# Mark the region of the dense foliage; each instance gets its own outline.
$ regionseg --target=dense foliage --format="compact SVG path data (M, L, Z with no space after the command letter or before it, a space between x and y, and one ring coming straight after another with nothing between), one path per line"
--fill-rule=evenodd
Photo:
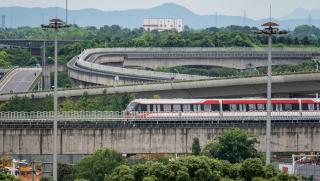
M129 102L133 99L132 95L127 93L121 94L107 95L105 90L101 96L94 97L90 97L86 91L85 93L76 100L69 97L62 102L59 107L61 111L123 111L126 107ZM26 112L37 111L53 111L53 100L52 96L47 96L43 99L37 99L25 97L21 97L15 96L8 101L0 105L0 111L22 111Z
M213 142L206 145L203 150L203 154L212 157L224 160L228 160L229 162L234 163L241 162L249 158L253 158L258 156L257 150L255 149L255 145L257 142L256 138L252 137L251 137L245 132L238 128L228 130L224 131L219 135L218 140Z
M229 26L221 28L215 28L215 27L199 30L186 29L183 32L179 33L175 31L170 31L156 32L158 31L147 32L142 29L134 29L122 28L118 25L106 26L108 25L99 28L91 26L89 27L79 27L75 24L69 28L59 31L59 35L60 39L69 40L93 40L103 46L116 47L228 47L232 46L245 47L252 47L266 44L267 40L266 37L254 34L254 30L258 29L254 27ZM303 25L297 27L287 36L274 37L275 44L288 45L319 45L320 41L319 35L320 29L314 26ZM0 29L0 39L53 39L53 35L52 31L44 31L40 28L22 27L17 28Z
M0 180L3 181L20 181L20 180L11 175L8 174L1 170L0 171Z
M77 177L85 179L92 181L99 181L104 180L105 174L111 174L114 168L121 165L125 163L125 161L121 154L109 149L105 149L101 150L97 150L93 155L88 156L81 160L78 167L77 168Z
M74 56L86 48L107 47L254 47L265 46L267 43L267 37L254 34L254 32L258 28L252 27L230 26L222 28L210 28L199 30L193 30L187 29L183 32L169 31L158 32L158 31L147 32L142 29L132 29L122 28L116 25L97 28L95 27L80 27L73 25L72 27L65 29L59 31L59 38L65 40L82 40L70 45L63 45L59 46L59 63L66 63ZM306 46L320 46L320 29L313 26L304 25L298 27L287 36L278 36L273 39L274 44L279 47L288 46L300 47L301 45ZM41 57L31 57L30 53L30 49L9 49L0 51L0 66L27 66L34 65L41 62ZM52 31L44 31L40 28L22 27L17 28L0 29L0 39L53 39L53 35ZM47 56L53 57L53 46L47 46ZM4 52L8 55L3 56ZM48 63L52 62L52 58Z
M199 138L193 138L192 147L192 154L196 156L200 155L201 151L200 142L199 143Z
M252 158L245 160L241 163L232 164L227 161L220 160L203 156L187 156L172 160L168 162L152 161L148 161L144 163L128 163L117 153L108 149L100 150L93 155L84 158L79 165L73 168L73 172L65 172L64 177L60 177L60 181L79 180L81 179L86 180L99 181L103 180L108 181L160 181L164 180L169 181L190 181L194 180L205 181L218 181L222 180L226 181L239 180L252 181L250 180L279 181L295 181L302 180L295 176L286 174L279 171L270 166L265 166L261 160L257 158Z

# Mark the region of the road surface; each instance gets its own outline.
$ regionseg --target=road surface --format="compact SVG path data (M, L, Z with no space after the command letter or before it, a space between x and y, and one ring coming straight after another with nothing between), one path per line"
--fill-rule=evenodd
M0 88L0 92L1 94L5 93L9 93L26 92L28 91L36 79L40 76L41 72L41 68L16 68L16 69L10 72L9 73L8 75L4 77L4 80L1 80Z

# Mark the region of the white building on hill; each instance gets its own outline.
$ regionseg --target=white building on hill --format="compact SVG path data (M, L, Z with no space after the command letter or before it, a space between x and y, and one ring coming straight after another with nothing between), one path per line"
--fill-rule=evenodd
M183 31L183 24L182 19L144 19L143 23L143 27L145 31L149 31L156 30L160 31L167 30L175 29L179 32Z

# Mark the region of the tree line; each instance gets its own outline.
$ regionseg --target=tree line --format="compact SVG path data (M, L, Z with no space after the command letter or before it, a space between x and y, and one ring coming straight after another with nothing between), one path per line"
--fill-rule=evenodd
M173 30L163 31L162 32L154 31L149 32L142 29L132 29L122 28L116 25L110 26L104 26L99 28L95 27L80 27L74 25L67 29L63 29L59 31L59 38L65 40L82 40L70 45L63 45L59 46L59 63L65 64L74 56L80 53L83 49L103 47L262 47L267 45L267 37L262 35L258 35L253 32L258 29L254 27L229 26L222 28L211 27L211 28L197 30L189 29L179 32ZM279 47L316 47L320 46L320 29L314 26L303 25L295 28L289 35L273 37L274 46ZM4 49L0 50L0 67L21 66L33 66L41 63L42 56L31 56L31 50L23 48L13 48L11 49ZM52 31L44 31L36 27L21 27L17 28L12 28L0 29L0 39L36 39L53 40L53 35ZM46 53L48 57L53 57L53 46L47 46ZM46 59L49 64L53 64L53 58Z
M231 26L220 28L213 27L199 30L187 29L181 32L170 30L160 32L156 31L147 32L142 29L134 29L122 28L117 25L98 27L79 27L73 24L70 28L59 30L59 38L63 40L82 40L71 45L60 45L59 56L60 63L66 63L74 56L86 48L107 47L259 47L267 45L267 37L262 35L255 34L254 31L259 30L255 27L242 26ZM274 47L284 47L291 46L295 47L306 46L320 46L320 29L314 26L302 25L297 27L287 35L283 36L273 36ZM45 32L38 27L20 27L18 28L8 28L0 30L0 39L36 39L53 40L53 32L49 30ZM0 51L0 66L14 65L25 66L33 65L40 62L41 57L31 57L30 53L30 49L10 49ZM48 46L47 51L47 55L53 57L53 46ZM2 51L3 51L10 57L6 57Z
M104 90L102 95L94 97L90 97L87 92L83 92L85 93L77 99L73 99L70 97L68 97L63 101L59 104L59 110L62 111L119 111L123 111L133 98L133 95L128 93L108 95ZM24 112L49 111L53 111L53 98L51 95L47 95L44 99L36 99L32 96L31 98L27 97L23 97L13 96L10 100L0 104L0 111L11 112Z

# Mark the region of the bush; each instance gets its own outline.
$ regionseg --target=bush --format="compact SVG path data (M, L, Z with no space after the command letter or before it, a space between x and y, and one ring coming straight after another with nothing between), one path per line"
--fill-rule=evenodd
M101 149L96 151L93 155L88 156L82 159L79 164L78 169L77 178L83 178L92 181L100 181L105 179L105 174L109 175L113 170L115 168L125 163L125 161L121 154L115 151L108 149Z
M3 181L20 181L20 180L9 174L2 171L0 171L0 180Z
M203 151L203 154L208 156L224 160L227 160L232 163L242 162L244 160L248 158L253 158L258 156L258 152L255 148L255 143L256 145L257 141L255 138L250 138L248 134L244 131L238 128L234 128L229 130L223 131L219 137L217 142L213 142L206 145Z
M246 160L242 163L240 172L242 177L246 180L250 181L252 178L257 177L264 177L265 173L263 164L261 160L257 158L251 158Z
M105 180L108 181L135 181L134 172L129 166L125 165L122 165L114 169L112 173L109 177L107 176Z
M199 144L199 139L197 138L193 138L192 147L192 154L196 156L200 155L201 151L200 142Z

